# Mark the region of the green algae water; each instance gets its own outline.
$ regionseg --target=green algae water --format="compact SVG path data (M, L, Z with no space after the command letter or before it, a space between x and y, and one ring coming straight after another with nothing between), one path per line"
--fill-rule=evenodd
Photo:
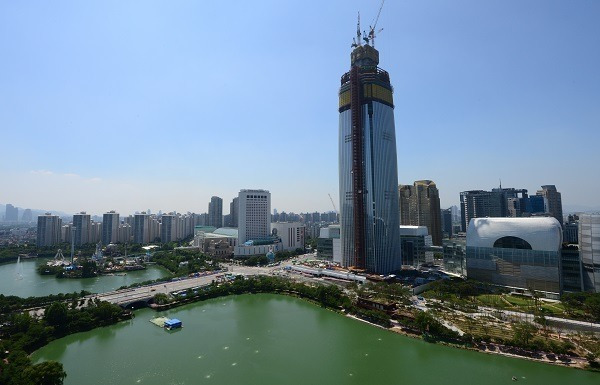
M0 264L0 294L24 297L35 296L43 296L53 294L79 292L83 290L96 293L111 291L123 286L139 282L161 278L166 276L170 273L158 265L150 265L144 270L126 272L126 275L101 276L92 278L76 279L59 279L54 276L40 275L37 271L37 267L46 263L50 259L42 258L26 259L19 262Z
M233 296L196 303L159 313L146 309L137 311L135 319L111 326L69 336L51 343L33 354L33 361L54 360L62 362L68 375L64 384L112 384L116 385L139 384L407 384L510 384L514 375L520 384L600 384L600 374L494 355L490 355L432 344L393 333L340 315L299 299L279 295L261 294ZM168 332L147 321L158 316L182 319L184 327L180 330Z

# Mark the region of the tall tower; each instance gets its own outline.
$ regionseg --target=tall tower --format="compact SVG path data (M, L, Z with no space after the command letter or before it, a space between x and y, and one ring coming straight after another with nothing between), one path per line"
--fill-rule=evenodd
M343 264L348 267L352 266L372 272L388 273L401 268L401 263L399 232L398 179L395 129L393 111L394 107L389 74L378 67L380 53L370 44L361 45L360 26L357 32L358 43L352 44L355 48L351 54L351 70L342 76L339 94L339 172L341 239ZM374 36L372 28L368 38L361 39L372 43Z

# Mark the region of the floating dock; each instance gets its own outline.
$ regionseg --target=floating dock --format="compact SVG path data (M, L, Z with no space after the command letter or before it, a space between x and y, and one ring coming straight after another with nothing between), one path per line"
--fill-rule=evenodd
M180 320L176 319L170 319L166 317L159 317L155 318L148 320L155 325L165 329L170 330L182 328L182 323Z
M157 326L161 327L161 328L165 326L165 322L170 320L169 318L165 317L158 317L156 318L150 319L150 322Z

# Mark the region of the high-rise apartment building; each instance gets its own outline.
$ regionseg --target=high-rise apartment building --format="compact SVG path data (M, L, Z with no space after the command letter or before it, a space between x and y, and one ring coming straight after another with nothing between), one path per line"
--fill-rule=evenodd
M238 225L238 245L242 245L247 241L252 240L263 239L269 237L271 233L271 195L269 191L263 190L254 190L244 189L239 192L238 199L239 204Z
M562 204L561 193L557 191L555 185L543 185L541 190L537 191L536 195L541 196L547 199L547 205L548 203L547 211L552 216L558 220L561 225L563 224L563 217Z
M600 214L579 214L579 249L582 266L583 284L585 291L600 293Z
M18 220L18 208L15 207L11 204L7 204L5 210L5 221L8 222L17 222Z
M77 247L90 242L91 216L85 212L81 212L78 214L73 215L73 227L75 228L72 235L74 238L74 243Z
M105 245L118 242L119 216L120 215L113 210L103 214L102 239L102 244Z
M37 246L40 247L55 246L61 242L61 232L62 222L61 218L56 215L52 215L51 213L47 213L44 215L38 216L37 231Z
M24 222L31 222L33 221L33 217L31 209L25 209L22 215L21 221Z
M401 220L401 225L420 226L426 226L435 246L442 246L442 233L440 203L439 192L435 183L430 180L415 181L413 185L399 185L399 200Z
M208 206L208 225L217 228L223 227L223 202L222 198L216 196L212 196Z
M380 273L387 273L400 269L402 264L399 235L398 180L393 94L389 74L378 67L380 53L370 44L361 45L362 38L358 32L356 45L351 54L351 70L342 76L339 96L339 175L341 238L343 265Z
M166 243L174 241L178 239L177 234L177 217L172 213L168 214L163 214L161 217L161 224L160 237L162 243Z
M144 212L134 215L133 234L133 243L146 244L150 242L150 236L152 231L151 226L150 216Z
M230 204L230 215L231 221L230 226L233 227L238 227L238 222L239 202L239 198L235 197Z

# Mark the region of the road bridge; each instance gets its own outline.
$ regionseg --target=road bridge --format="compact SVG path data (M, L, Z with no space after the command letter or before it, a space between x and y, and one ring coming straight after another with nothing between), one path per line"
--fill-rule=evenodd
M97 299L119 305L123 307L128 307L137 303L142 304L147 304L157 293L169 294L175 292L191 289L208 285L217 279L217 275L224 273L221 271L196 277L182 278L176 279L171 281L155 283L134 288L125 289L92 295L85 297L93 300Z

